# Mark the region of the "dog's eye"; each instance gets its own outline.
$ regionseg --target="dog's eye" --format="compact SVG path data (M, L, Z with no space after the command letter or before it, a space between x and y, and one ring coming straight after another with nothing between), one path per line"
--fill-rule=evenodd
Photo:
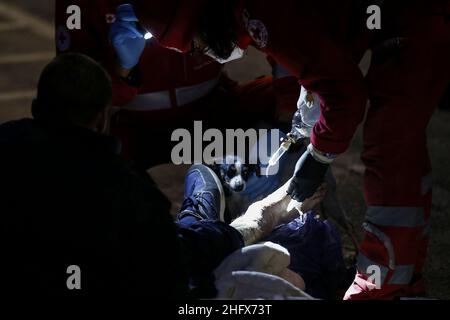
M228 174L231 175L235 175L237 171L237 170L235 166L236 165L230 165L228 169Z

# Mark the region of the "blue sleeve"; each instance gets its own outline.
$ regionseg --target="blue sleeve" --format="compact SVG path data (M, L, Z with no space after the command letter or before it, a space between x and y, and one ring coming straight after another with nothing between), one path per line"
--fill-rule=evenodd
M244 246L244 242L242 236L237 230L222 222L209 220L204 220L193 224L188 227L180 227L178 230L178 235L182 248L182 253L190 277L196 287L201 287L204 293L205 287L209 287L209 290L216 290L213 288L214 279L213 272L227 256ZM214 295L213 291L210 295Z

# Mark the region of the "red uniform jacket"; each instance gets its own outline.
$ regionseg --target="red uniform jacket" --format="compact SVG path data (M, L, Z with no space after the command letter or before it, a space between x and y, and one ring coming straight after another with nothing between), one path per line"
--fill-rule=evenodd
M364 52L359 46L365 49L365 45L355 41L353 46L349 45L349 41L341 36L351 34L348 29L350 25L349 19L350 10L347 6L352 0L299 1L295 0L282 0L273 5L268 4L267 1L251 0L242 0L242 9L237 12L242 28L238 45L245 47L251 44L267 54L297 77L300 83L308 90L317 93L321 100L322 116L314 129L311 138L312 144L320 151L338 154L346 150L354 134L358 124L362 121L368 96L364 78L358 66Z
M241 0L237 15L241 28L239 43L240 47L245 47L251 44L267 54L297 77L300 83L308 90L317 93L321 100L322 114L311 135L311 142L317 149L323 152L338 154L346 150L359 124L363 119L368 98L368 90L358 65L364 53L378 41L400 36L397 32L411 31L427 10L431 12L431 2L442 3L447 0L385 0L382 9L382 30L371 31L366 26L368 6L382 1L347 0L324 0L316 1L283 0L277 1Z
M223 66L206 56L196 56L184 55L159 46L154 39L150 40L141 58L139 66L141 75L141 87L130 86L121 80L112 72L115 59L115 53L108 39L109 26L115 19L114 14L117 6L126 1L114 0L57 0L55 13L56 33L56 46L58 54L68 52L78 52L83 53L102 63L105 68L109 70L113 80L114 105L122 106L132 101L137 94L169 90L199 84L218 77L222 71ZM81 30L67 30L66 21L70 15L65 12L70 5L78 5L81 9Z

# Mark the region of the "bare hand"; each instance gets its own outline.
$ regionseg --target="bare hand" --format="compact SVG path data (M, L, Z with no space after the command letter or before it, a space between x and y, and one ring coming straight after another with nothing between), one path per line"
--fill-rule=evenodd
M231 223L231 226L238 230L243 236L246 246L261 240L272 232L275 227L281 224L289 222L296 218L300 215L313 209L319 205L324 198L326 193L326 186L322 185L313 196L302 203L298 203L294 206L288 207L291 201L291 197L286 193L291 181L290 179L285 185L264 199L253 204L249 207L245 214Z

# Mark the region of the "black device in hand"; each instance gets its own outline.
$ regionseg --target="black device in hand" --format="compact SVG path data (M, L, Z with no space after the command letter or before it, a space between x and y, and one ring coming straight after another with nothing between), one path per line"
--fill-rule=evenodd
M311 197L317 190L324 180L325 175L330 165L318 161L315 159L308 148L297 163L293 179L288 189L288 193L291 197L293 199L299 202L302 202L306 199Z

